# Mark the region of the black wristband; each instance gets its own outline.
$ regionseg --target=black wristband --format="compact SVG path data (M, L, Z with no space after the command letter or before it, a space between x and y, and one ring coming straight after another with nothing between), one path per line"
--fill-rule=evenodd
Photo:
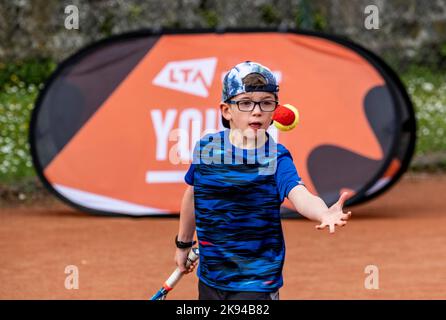
M192 247L195 243L196 245L196 241L188 242L186 242L178 241L178 234L175 238L175 243L177 248L184 249Z

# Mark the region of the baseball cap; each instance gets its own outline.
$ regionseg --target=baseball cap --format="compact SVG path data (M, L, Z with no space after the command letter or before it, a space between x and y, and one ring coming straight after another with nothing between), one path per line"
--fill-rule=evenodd
M226 101L235 96L242 93L257 91L260 91L276 93L280 90L276 79L270 69L264 66L259 63L248 61L246 61L238 64L229 71L225 76L223 82L222 101ZM263 86L245 86L243 83L243 79L248 75L253 73L257 73L263 76L266 80L267 84Z
M276 95L279 89L276 78L270 69L256 62L246 61L236 65L226 74L223 80L222 101L226 102L233 97L242 93L258 91L275 93ZM243 84L243 80L248 74L257 73L263 76L266 80L266 84L261 86L246 86ZM224 127L229 128L229 124L227 120L222 117L222 120Z

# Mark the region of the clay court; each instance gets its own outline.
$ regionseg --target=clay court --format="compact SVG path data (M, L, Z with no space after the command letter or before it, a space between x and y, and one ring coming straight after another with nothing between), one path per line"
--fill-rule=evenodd
M284 271L284 287L280 290L281 299L446 299L446 210L445 206L446 174L408 174L391 190L372 202L352 208L353 218L346 227L331 235L326 231L318 231L314 229L315 222L301 219L287 219L283 221L287 249ZM173 261L174 249L173 240L178 228L178 220L174 218L132 218L95 216L77 211L60 203L53 205L0 209L0 299L148 299L156 292L175 267ZM197 299L197 278L194 272L186 276L169 295L167 299ZM364 271L367 265L376 265L379 270L379 290L364 289L364 281L367 276ZM64 284L67 276L64 272L67 265L77 265L79 272L79 290L66 290Z

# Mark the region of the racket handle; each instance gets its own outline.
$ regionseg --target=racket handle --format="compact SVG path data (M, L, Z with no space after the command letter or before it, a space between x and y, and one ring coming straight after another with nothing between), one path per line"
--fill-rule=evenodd
M178 267L176 269L171 275L165 282L163 287L168 291L172 290L179 281L182 278L183 274ZM199 252L198 248L192 248L189 253L188 256L186 264L186 268L187 268L194 262L199 258Z

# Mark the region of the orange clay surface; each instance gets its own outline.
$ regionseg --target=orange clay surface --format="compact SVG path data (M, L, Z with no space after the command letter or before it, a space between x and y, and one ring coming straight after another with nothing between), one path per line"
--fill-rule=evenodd
M354 215L347 226L330 235L327 230L317 231L314 222L302 219L284 219L283 225L287 249L284 270L284 285L280 291L280 299L446 299L446 175L408 174L386 194L366 204L350 208ZM77 211L60 203L54 205L25 207L8 207L0 209L0 299L148 299L156 292L175 267L173 259L175 249L173 243L178 227L178 218L131 218L95 216ZM168 299L197 299L197 279L195 272L185 276L175 289L169 294ZM364 271L367 265L376 265L379 271L379 290L365 290L364 282L367 276ZM79 271L79 290L67 290L64 285L67 276L64 272L67 265L76 265Z

